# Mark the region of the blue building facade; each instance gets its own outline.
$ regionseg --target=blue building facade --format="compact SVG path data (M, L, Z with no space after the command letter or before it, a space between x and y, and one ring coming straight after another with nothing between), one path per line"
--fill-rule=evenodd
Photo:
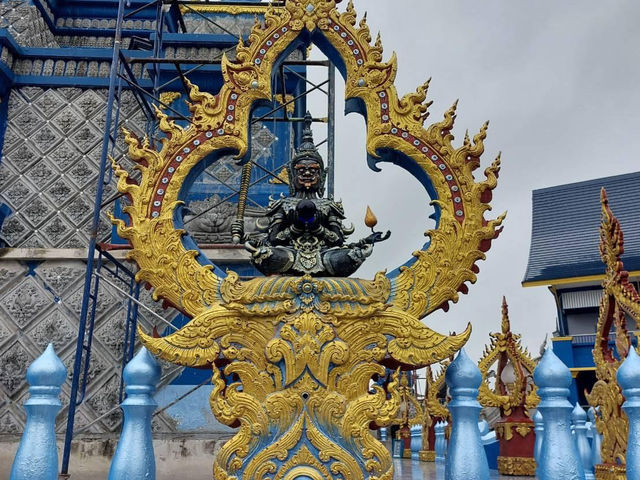
M157 141L159 136L151 104L156 104L178 124L186 125L187 103L186 80L198 85L201 91L216 93L224 81L219 63L223 55L233 58L240 37L245 42L254 23L261 22L268 5L259 1L195 2L150 2L138 0L127 1L122 24L122 47L116 103L108 104L108 91L119 3L115 0L9 0L0 3L0 249L0 434L21 432L26 420L19 401L29 389L24 380L27 366L51 341L68 369L73 365L91 228L107 110L112 107L117 126ZM272 103L259 106L253 113L250 159L252 164L244 230L251 232L269 199L287 191L287 185L277 178L291 154L299 127L286 119L302 117L305 110L305 51L294 50L273 80L276 94ZM91 363L87 373L87 387L76 415L76 429L85 433L115 432L120 426L119 396L128 299L121 293L127 290L120 279L104 271L95 316ZM236 215L243 166L231 154L204 167L189 192L183 211L185 227L214 263L246 275L256 274L241 246L231 245L231 224ZM157 431L228 431L203 410L210 386L205 386L155 417ZM162 408L210 378L211 372L165 366L157 399ZM109 248L120 245L112 256L124 263L126 245L115 233L106 213L121 215L122 206L112 177L107 173L97 239ZM137 322L147 331L164 328L163 321L177 324L185 320L152 300L150 292L142 290ZM119 135L109 147L109 156L131 171L123 140ZM59 429L64 429L66 404L59 418ZM197 408L201 415L185 415Z
M600 300L602 295L601 283L605 269L598 249L601 211L600 196L601 189L605 188L613 211L620 221L625 237L625 252L622 258L626 269L630 272L630 280L636 284L640 279L640 216L636 207L640 201L640 172L536 190L533 193L533 216L532 237L528 264L523 283L525 287L546 286L555 300L557 311L557 326L552 339L555 353L570 369L574 379L571 389L571 401L586 404L584 389L589 390L595 381L595 368L592 355Z

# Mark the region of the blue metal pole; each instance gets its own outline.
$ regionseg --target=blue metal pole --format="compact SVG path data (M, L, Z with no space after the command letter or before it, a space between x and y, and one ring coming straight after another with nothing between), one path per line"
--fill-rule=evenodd
M76 348L76 352L74 364L73 377L62 461L61 476L68 477L69 464L76 406L85 335L85 331L93 274L94 260L104 187L104 178L106 169L114 101L122 36L122 28L125 6L125 0L119 0L111 67L105 124L99 174L97 180L97 184L91 232L87 255L87 264ZM88 363L90 359L86 358L84 362ZM92 301L97 302L97 295Z

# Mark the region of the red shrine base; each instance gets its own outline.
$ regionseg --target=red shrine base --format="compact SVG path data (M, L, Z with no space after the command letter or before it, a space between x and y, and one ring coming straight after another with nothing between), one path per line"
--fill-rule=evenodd
M535 476L536 468L536 463L533 457L535 442L534 423L520 410L516 410L509 416L503 419L495 425L496 436L499 440L500 452L498 459L498 470L501 475L521 476Z
M435 418L431 418L431 425L428 427L423 427L422 437L423 439L422 445L423 449L419 453L419 460L426 462L435 462L435 458L436 454L435 449L435 424L441 419Z

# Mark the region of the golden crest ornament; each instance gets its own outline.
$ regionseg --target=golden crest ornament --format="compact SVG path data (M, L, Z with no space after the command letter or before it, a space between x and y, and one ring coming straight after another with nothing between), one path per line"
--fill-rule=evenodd
M163 338L154 338L140 331L141 342L158 357L180 365L212 368L214 386L210 399L211 409L220 422L238 428L237 434L222 447L213 465L215 479L354 479L392 479L393 469L389 453L369 430L394 423L402 401L398 371L385 389L370 381L384 375L387 367L406 371L448 358L461 348L470 336L470 326L459 335L443 335L428 328L420 319L439 308L446 308L476 280L477 264L499 233L503 218L484 219L499 172L499 159L485 170L486 179L476 182L472 173L479 167L487 125L472 140L467 136L458 149L451 144L456 105L447 111L443 120L425 128L427 83L411 94L399 98L394 85L397 66L395 56L384 63L380 38L373 43L364 18L358 24L352 3L339 13L334 0L289 0L281 7L268 7L264 23L255 23L247 43L239 42L235 61L224 56L221 69L226 83L215 96L190 84L191 125L183 129L158 109L159 128L165 134L160 151L126 131L130 158L136 162L142 179L135 181L117 164L118 188L130 201L124 210L128 221L114 219L119 235L132 243L129 258L138 264L137 280L153 286L153 294L192 319L184 328ZM374 279L298 277L265 277L242 280L236 273L223 271L208 262L189 238L174 214L188 188L188 174L203 161L213 161L220 152L235 151L240 159L247 153L251 107L255 102L272 99L271 77L274 66L293 44L313 44L319 46L337 66L345 78L347 99L358 99L367 123L367 151L373 168L378 161L392 161L409 170L434 196L438 227L426 233L430 240L409 262L388 274L378 273Z

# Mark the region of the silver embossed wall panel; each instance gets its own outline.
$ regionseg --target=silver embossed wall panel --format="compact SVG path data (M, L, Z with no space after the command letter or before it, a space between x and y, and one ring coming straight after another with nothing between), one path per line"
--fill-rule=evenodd
M9 205L15 213L4 222L0 235L10 247L81 248L88 244L102 144L104 121L106 113L106 89L92 90L88 89L23 87L11 91L9 102L9 117L0 166L0 201ZM141 134L139 126L145 123L130 92L123 92L121 115L127 128ZM102 216L99 234L100 239L107 237L111 228L108 218ZM123 161L124 147L120 141L113 155L119 161ZM108 199L115 194L113 180L105 189L104 199Z
M28 266L21 262L5 261L0 264L0 434L20 433L25 423L23 404L28 396L28 386L25 381L26 367L52 342L58 354L68 368L69 380L63 387L61 398L65 407L58 417L58 431L64 431L69 400L71 379L84 281L85 264L81 261L47 261L40 264L29 274ZM126 299L111 286L103 284L100 290L86 400L77 411L75 431L91 433L111 432L119 428L121 419L118 400L126 308ZM139 323L149 332L157 323L160 329L163 323L151 314L143 310L139 316ZM155 417L155 430L173 431L173 422L166 414ZM143 300L167 320L174 313L163 310L144 293ZM180 372L175 366L165 365L163 371L165 385Z

